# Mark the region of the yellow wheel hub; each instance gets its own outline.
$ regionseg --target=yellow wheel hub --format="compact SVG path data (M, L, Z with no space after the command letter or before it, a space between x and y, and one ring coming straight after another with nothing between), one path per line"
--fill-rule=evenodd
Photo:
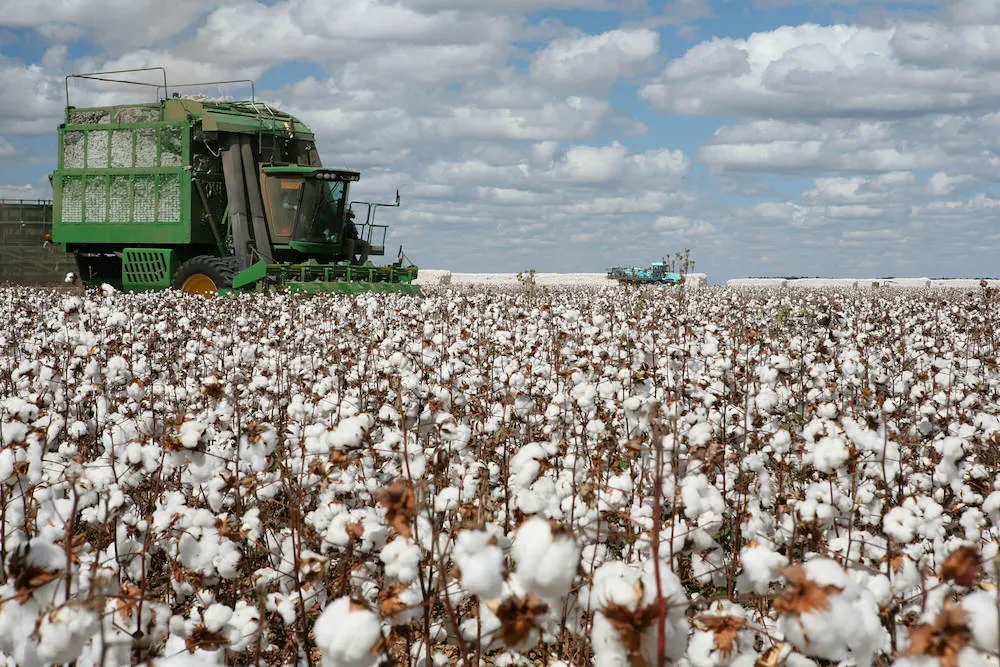
M181 286L181 291L188 294L199 294L207 298L217 295L218 289L213 279L203 274L196 273L187 278Z

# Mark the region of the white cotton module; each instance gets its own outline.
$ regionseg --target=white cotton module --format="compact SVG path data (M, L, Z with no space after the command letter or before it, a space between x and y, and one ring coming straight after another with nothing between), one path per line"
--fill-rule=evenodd
M382 635L378 617L372 612L347 597L341 597L328 605L317 620L314 626L315 641L322 653L322 667L374 667L379 661L379 656L374 649Z

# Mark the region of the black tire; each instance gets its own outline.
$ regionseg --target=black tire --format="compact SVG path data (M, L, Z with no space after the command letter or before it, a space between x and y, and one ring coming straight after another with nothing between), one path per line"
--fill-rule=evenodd
M222 289L228 289L232 287L233 278L237 272L235 258L222 258L211 256L196 256L183 263L176 272L172 281L172 288L189 293L210 296Z

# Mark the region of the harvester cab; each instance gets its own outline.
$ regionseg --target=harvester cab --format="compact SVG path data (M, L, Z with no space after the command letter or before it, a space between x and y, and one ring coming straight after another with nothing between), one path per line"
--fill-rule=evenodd
M59 128L59 164L52 177L54 200L53 240L75 254L84 279L114 283L135 290L171 287L207 295L221 291L283 287L298 291L355 293L373 291L418 294L417 267L399 262L390 266L374 266L369 258L384 255L388 226L374 224L374 208L385 204L369 203L365 222L357 221L350 197L350 186L361 178L358 172L323 166L311 129L296 118L255 99L252 82L212 82L168 87L163 68L68 75L66 120ZM70 80L84 80L155 88L156 101L82 108L69 104ZM180 95L176 88L249 83L250 99L235 101ZM122 73L162 73L162 84L120 79Z

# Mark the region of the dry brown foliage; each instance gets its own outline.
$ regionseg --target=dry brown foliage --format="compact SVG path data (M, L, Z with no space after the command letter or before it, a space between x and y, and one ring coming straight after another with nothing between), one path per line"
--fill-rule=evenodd
M396 480L382 491L380 501L387 511L386 520L399 534L407 538L412 538L412 523L416 516L416 500L412 485L403 480Z
M548 610L546 603L534 593L530 593L522 598L513 595L501 602L491 601L486 604L501 622L500 637L506 646L518 646L527 639L532 631L538 629L538 623Z
M714 636L714 647L723 659L728 659L735 647L735 643L738 633L746 624L746 620L740 617L730 616L701 615L694 620L695 626L704 631L712 632Z
M912 631L910 646L906 654L911 656L922 655L937 657L943 667L959 667L959 654L970 642L971 632L966 622L967 616L965 611L953 605L950 601L947 601L933 623L919 625Z
M841 592L841 588L830 585L821 585L808 579L802 565L794 564L783 569L782 573L789 581L791 585L787 588L775 599L773 607L774 611L779 614L794 614L799 615L815 611L821 611L830 607L829 596Z
M959 585L966 586L972 586L977 582L982 573L978 549L972 546L963 546L949 555L942 564L940 572L942 579L954 582Z

